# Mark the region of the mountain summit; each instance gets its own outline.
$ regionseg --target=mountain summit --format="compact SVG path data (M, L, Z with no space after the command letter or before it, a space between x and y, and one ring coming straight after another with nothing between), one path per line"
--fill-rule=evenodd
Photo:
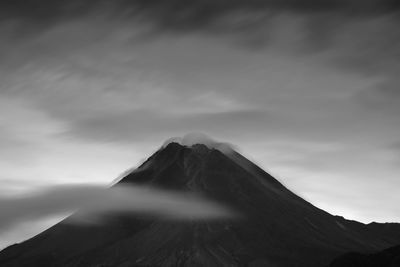
M327 266L332 259L348 251L357 251L361 253L368 253L383 249L400 243L400 226L396 224L387 225L379 224L367 225L332 215L314 206L287 189L277 180L234 150L214 143L182 142L174 140L167 143L136 169L122 178L115 186L134 185L143 185L163 189L197 193L226 206L235 211L239 216L217 220L195 220L187 221L167 220L125 213L117 214L110 214L105 222L95 226L67 224L63 221L31 239L20 244L14 245L0 252L0 267L70 267L111 266L128 267L151 266L243 266L306 267Z

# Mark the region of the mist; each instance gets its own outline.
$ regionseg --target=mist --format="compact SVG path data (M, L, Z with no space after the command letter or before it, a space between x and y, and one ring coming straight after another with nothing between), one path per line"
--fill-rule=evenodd
M73 223L99 223L102 217L111 213L130 213L175 220L212 220L233 217L233 212L224 206L192 193L181 193L148 187L123 185L119 185L109 188L99 185L91 185L87 184L81 185L77 184L75 185L58 185L37 189L28 193L15 197L0 197L0 233L7 230L10 227L23 222L33 221L57 215L61 215L79 210L80 211L85 210L84 216L79 213L69 218L66 222Z

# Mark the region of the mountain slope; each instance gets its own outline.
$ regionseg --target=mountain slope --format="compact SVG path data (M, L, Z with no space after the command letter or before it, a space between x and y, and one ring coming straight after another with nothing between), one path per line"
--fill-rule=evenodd
M332 262L328 267L396 267L400 266L400 245L398 246L392 247L376 253L370 254L364 254L353 252L347 253L339 257Z
M302 199L287 189L275 179L235 151L227 153L199 144L184 146L177 143L170 143L155 153L136 170L126 176L114 186L121 186L127 184L138 184L182 191L197 192L235 209L241 216L237 218L215 221L192 221L188 222L170 221L129 214L110 215L105 223L94 226L73 225L62 222L26 242L9 247L0 253L0 266L8 267L41 266L73 267L106 266L263 266L292 267L301 266L308 267L328 265L331 260L347 251L372 252L400 243L400 227L394 224L389 228L379 224L366 225L328 214Z

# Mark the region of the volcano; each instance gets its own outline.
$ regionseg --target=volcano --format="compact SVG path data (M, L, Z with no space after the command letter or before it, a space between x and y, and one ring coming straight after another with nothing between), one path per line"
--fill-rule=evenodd
M127 174L113 186L132 185L141 185L178 191L199 193L236 211L240 216L209 221L205 220L174 221L128 213L110 214L103 223L96 225L79 225L67 223L68 218L36 236L24 242L10 246L0 253L0 267L95 267L193 266L260 266L283 267L316 267L327 266L334 258L349 251L356 251L360 253L371 253L400 244L400 224L365 224L332 215L314 206L284 187L281 183L236 151L201 143L185 144L172 142L162 147L135 170Z

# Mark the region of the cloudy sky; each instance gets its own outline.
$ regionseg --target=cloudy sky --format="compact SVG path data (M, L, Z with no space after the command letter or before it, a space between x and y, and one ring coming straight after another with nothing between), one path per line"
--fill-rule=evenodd
M157 149L168 138L191 132L204 132L218 140L234 144L238 150L283 182L288 188L328 212L367 223L373 221L400 221L400 176L400 6L396 1L368 0L285 1L267 0L178 0L170 1L154 0L110 1L44 0L3 0L0 7L0 196L12 197L45 185L86 183L109 185L122 171L137 165ZM60 217L47 217L40 220L26 221L0 235L2 247L35 234L57 221Z

